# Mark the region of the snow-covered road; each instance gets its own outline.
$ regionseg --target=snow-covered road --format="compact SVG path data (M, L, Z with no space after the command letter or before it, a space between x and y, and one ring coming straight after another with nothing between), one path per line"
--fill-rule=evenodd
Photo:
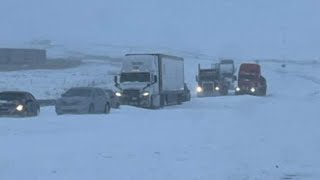
M286 70L282 70L279 63L266 62L261 64L268 83L269 93L268 97L235 96L204 98L193 98L191 102L187 102L180 106L173 106L158 110L148 110L125 106L118 110L113 110L110 115L74 115L56 116L53 107L43 108L40 117L22 119L0 118L0 180L16 180L20 179L29 180L67 180L110 179L129 180L133 179L146 180L208 180L217 179L235 180L308 179L320 180L320 144L319 117L320 97L319 93L320 87L316 80L319 76L320 64L288 64ZM194 73L186 77L190 82L194 80Z

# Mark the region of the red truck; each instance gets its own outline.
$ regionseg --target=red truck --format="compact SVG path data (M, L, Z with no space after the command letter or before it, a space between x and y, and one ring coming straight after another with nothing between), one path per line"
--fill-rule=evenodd
M238 81L238 85L235 92L236 95L248 94L260 96L265 96L267 91L267 84L266 80L261 74L261 68L259 64L247 63L242 63L239 70Z

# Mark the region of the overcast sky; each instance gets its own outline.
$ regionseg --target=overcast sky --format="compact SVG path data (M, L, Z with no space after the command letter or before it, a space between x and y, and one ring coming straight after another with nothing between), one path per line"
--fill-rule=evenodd
M197 49L211 55L244 58L269 58L316 59L320 59L320 0L314 0L24 0L1 0L0 13L0 45L21 43L35 39L50 39L56 42L74 45L96 43L117 44L135 46L169 47L179 49Z

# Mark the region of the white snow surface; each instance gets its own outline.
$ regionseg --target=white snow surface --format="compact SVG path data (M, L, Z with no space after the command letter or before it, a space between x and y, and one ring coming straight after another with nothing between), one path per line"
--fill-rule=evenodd
M129 180L133 179L146 180L257 180L296 179L316 180L320 179L320 146L318 142L320 138L319 124L320 87L320 80L319 76L320 64L316 62L288 62L285 69L281 69L281 62L273 61L262 61L262 70L268 82L268 97L240 96L234 96L203 98L193 97L192 101L178 106L172 106L157 110L149 110L126 106L122 106L120 110L114 110L108 115L70 115L56 116L53 107L42 108L40 116L31 118L8 118L4 117L0 119L0 180L7 180L43 180L63 180L114 179ZM27 71L25 79L32 75L37 83L37 76L42 86L30 86L28 90L33 90L40 97L46 96L45 90L55 86L64 89L64 85L55 82L51 75L60 79L75 72L72 81L83 81L83 75L75 73L84 68L80 67L71 70ZM186 80L192 90L195 89L195 74L197 70L197 63L210 63L193 59L186 59ZM85 66L90 78L98 73L103 77L107 76L102 69L108 67L93 63ZM7 72L0 75L16 74L20 79L21 72ZM43 80L43 76L48 76L48 81Z

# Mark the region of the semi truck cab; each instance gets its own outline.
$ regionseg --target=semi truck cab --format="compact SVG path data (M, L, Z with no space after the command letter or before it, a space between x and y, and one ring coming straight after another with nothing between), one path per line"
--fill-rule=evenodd
M120 97L122 104L150 108L158 108L175 101L180 103L184 90L184 78L183 59L178 57L159 54L129 54L124 57L122 68L119 75L114 77L115 85L119 90L116 92L116 96Z
M227 82L222 79L220 73L218 66L219 65L215 65L214 67L206 69L202 69L199 63L198 68L198 75L196 76L196 80L198 84L197 89L197 95L198 97L202 97L220 95L227 95L228 93L228 86Z
M261 75L261 68L259 64L243 63L245 64L241 64L239 71L238 80L238 87L237 85L236 90L235 95L248 94L255 95L264 96L266 95L267 87L266 79Z

